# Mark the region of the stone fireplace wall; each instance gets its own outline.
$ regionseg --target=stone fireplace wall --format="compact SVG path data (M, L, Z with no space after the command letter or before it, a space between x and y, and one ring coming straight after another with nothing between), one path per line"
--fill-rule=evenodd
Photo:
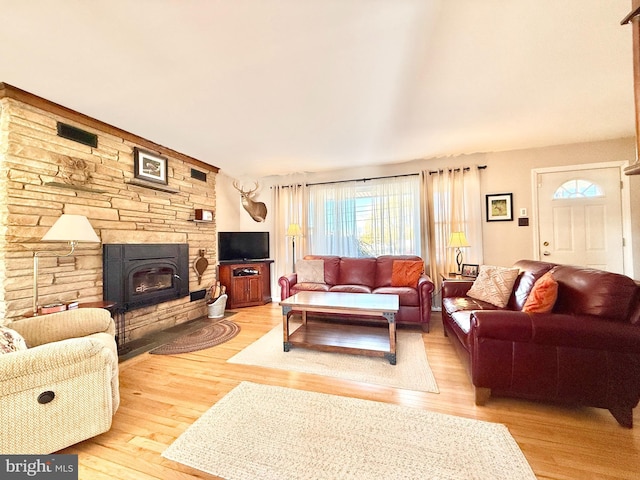
M41 238L62 213L81 214L87 217L103 243L188 243L190 266L196 259L203 248L210 265L199 282L194 268L190 268L189 288L191 292L204 289L215 281L216 237L215 213L213 222L194 222L194 209L216 210L215 187L217 168L17 89L0 84L0 210L2 217L0 228L0 325L20 318L32 311L33 255L36 250L64 254L68 249L64 243L40 242ZM102 301L102 244L80 243L72 257L41 256L39 260L39 304L76 301L89 302ZM128 312L124 315L126 338L131 340L207 314L204 299L193 301L188 297ZM168 158L168 186L158 186L166 191L135 183L133 150L135 146ZM57 136L58 120L97 135L99 145L95 148ZM206 174L206 182L192 177L192 169Z

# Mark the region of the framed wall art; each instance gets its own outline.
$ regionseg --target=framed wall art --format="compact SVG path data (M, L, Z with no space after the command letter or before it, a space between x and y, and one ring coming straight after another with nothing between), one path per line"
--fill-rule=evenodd
M157 155L157 154L134 147L134 177L136 178L166 185L168 184L168 179L167 175L168 169L168 165L167 158Z
M493 221L513 221L513 212L512 193L504 193L502 194L492 194L486 195L486 218L488 222Z

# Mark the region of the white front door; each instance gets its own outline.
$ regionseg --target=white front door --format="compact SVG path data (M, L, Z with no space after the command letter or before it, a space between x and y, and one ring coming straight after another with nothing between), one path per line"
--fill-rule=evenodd
M537 175L538 191L537 199L539 234L538 243L539 259L555 263L585 266L618 273L624 273L623 250L623 232L621 190L621 169L614 167L599 168L541 173Z

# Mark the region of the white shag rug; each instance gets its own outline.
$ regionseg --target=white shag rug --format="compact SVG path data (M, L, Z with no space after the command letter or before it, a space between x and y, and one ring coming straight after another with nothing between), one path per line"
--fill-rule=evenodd
M505 425L474 420L390 404L252 383L242 382L206 412L162 453L163 457L228 480L279 479L335 479L354 480L358 479L521 480L535 480L535 476L521 451Z
M439 392L433 373L428 363L421 333L402 330L396 330L397 365L391 365L386 358L340 353L318 351L292 346L289 352L283 352L283 337L282 326L278 325L265 335L226 361L232 363L245 364L320 375L397 388L435 393Z

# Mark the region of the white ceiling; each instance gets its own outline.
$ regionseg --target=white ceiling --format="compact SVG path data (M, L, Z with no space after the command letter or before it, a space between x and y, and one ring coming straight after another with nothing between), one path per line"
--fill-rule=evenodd
M218 167L232 177L252 177L406 161L411 159L484 151L494 151L634 136L634 123L631 26L619 23L632 7L629 0L69 0L0 0L0 80Z

